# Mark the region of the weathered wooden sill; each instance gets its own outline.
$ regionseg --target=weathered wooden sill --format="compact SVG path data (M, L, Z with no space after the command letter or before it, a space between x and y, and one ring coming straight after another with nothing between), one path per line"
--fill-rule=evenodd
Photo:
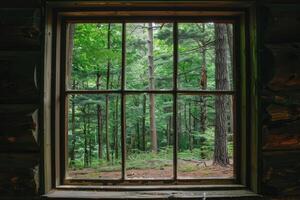
M233 199L252 200L263 199L263 197L252 192L247 190L221 190L215 191L211 190L207 191L203 191L171 190L166 190L144 191L88 191L84 190L80 191L70 190L51 190L48 194L44 195L42 199L47 200L47 199L62 200L77 199L86 200L93 199L102 200L106 199L110 200L114 199L115 200L121 200L125 199L129 200L134 199L187 199L208 200L223 199L221 200Z

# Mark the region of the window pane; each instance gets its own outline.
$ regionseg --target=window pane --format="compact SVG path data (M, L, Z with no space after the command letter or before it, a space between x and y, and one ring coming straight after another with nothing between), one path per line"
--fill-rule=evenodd
M233 45L232 24L201 23L180 23L178 26L178 35L179 39L178 43L179 49L178 53L179 57L178 70L178 87L181 89L208 90L233 90L233 83L232 76L233 78L232 67L233 59L232 55L233 51Z
M233 99L231 95L211 96L194 96L178 95L178 139L179 143L178 156L178 177L186 179L198 179L208 177L233 177L233 136L234 132L233 117Z
M69 33L69 44L70 53L67 52L68 56L67 61L68 65L67 70L67 82L66 80L67 89L78 90L87 90L85 89L93 90L100 89L98 90L113 89L120 89L120 81L122 42L122 25L113 23L97 24L86 23L84 24L70 24Z
M172 126L173 104L172 95L165 95L144 94L140 95L126 95L126 146L127 150L126 165L126 174L129 179L135 178L146 179L148 178L153 179L158 179L171 178L173 175L173 130Z
M173 58L173 25L168 23L128 23L126 26L126 89L172 89Z
M68 95L68 128L68 146L67 144L68 152L68 176L72 178L89 178L112 179L121 178L121 166L120 162L121 158L120 116L120 96L116 95Z

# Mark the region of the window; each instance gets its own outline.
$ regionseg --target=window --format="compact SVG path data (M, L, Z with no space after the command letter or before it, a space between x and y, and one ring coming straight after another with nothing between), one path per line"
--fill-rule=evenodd
M68 164L67 177L78 179L98 178L107 180L122 179L148 179L155 180L168 179L176 181L180 179L198 179L208 177L233 177L233 140L234 136L233 119L234 115L233 104L234 95L231 53L233 44L232 23L199 22L182 22L178 20L171 22L163 22L148 21L137 23L83 23L67 24L69 33L69 45L66 88L62 93L66 98L65 109L66 126L64 130L68 133L67 146L68 152L66 159Z
M160 185L164 184L173 185L202 185L247 184L249 168L249 144L247 132L248 81L246 77L246 61L241 49L245 47L245 36L244 11L199 11L201 6L195 4L186 6L179 4L171 8L168 4L134 5L130 9L125 5L113 4L103 9L79 8L54 10L56 23L53 47L55 54L53 58L54 64L53 92L52 127L52 148L57 152L52 155L52 186L67 185Z

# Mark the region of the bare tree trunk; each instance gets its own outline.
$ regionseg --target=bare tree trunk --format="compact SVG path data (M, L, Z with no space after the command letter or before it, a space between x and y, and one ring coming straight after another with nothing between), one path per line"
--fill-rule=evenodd
M70 165L73 165L75 160L75 153L76 141L75 124L75 95L72 95L71 98L72 103L71 108L71 113L72 129L71 127L72 131L71 145L70 156ZM75 80L73 80L72 89L75 89Z
M137 138L137 149L140 150L140 124L138 120L137 120L136 124Z
M106 157L107 161L110 161L109 146L109 97L110 96L106 95ZM107 49L110 49L111 43L111 25L109 22L108 26L107 35ZM109 85L110 81L109 82L110 76L110 71L111 63L110 59L108 59L107 66L107 76L106 89L109 89Z
M115 110L115 121L114 119L115 124L114 139L114 143L115 155L115 159L118 159L119 155L118 154L119 149L118 151L118 122L119 124L118 119L118 106L119 98L117 95L116 99Z
M170 125L169 121L166 125L166 134L167 142L167 146L171 145L170 144L169 140L170 142L170 133L169 135L170 131L169 133ZM169 116L169 118L170 118L170 117Z
M90 125L91 127L90 112L90 105L86 106L88 107L87 112L87 132L88 148L88 166L91 166L92 158L92 148L91 133L91 129Z
M204 96L200 96L200 129L203 135L205 132L207 128L207 123L206 125L207 117L207 106L206 97ZM200 89L203 90L207 90L207 77L206 60L206 50L204 49L202 49L201 53L202 59L201 76L200 85Z
M227 34L227 38L229 50L230 60L230 65L228 65L228 81L230 81L230 73L232 73L232 68L234 63L233 60L233 32L231 23L226 25ZM233 111L232 107L233 103L232 102L232 98L228 98L228 108L230 109L228 113L229 116L228 117L229 124L228 129L230 130L228 130L230 134L233 134ZM229 89L232 89L230 83L229 85Z
M203 135L205 135L207 127L207 103L206 96L200 96L200 130ZM204 46L201 53L202 58L201 77L200 86L201 90L207 90L207 76L206 57L206 50ZM200 151L201 149L200 157L203 158L205 157L204 151L204 147L205 145L203 141L201 139L200 142ZM204 30L202 31L205 31L205 28L203 28Z
M102 122L102 111L101 106L99 103L97 106L97 128L98 138L97 136L98 140L98 158L101 159L102 159L103 154L102 151L102 129L103 131ZM97 90L99 90L100 86L100 80L101 76L100 72L97 73L96 86Z
M168 141L169 145L173 144L173 137L172 133L173 127L173 118L171 115L169 118L169 131L168 136L169 134L169 140Z
M145 153L146 149L146 131L145 127L146 115L146 95L143 95L143 110L142 125L142 136L143 150Z
M149 89L151 90L155 88L154 71L153 51L153 28L152 23L148 23L148 39L147 43L148 47L148 54L149 74ZM155 98L154 94L149 94L150 112L150 123L151 143L151 148L152 152L156 153L157 151L157 136L155 118Z
M193 149L193 140L192 129L192 125L191 110L191 102L189 102L188 116L189 126L189 149L192 153Z
M71 130L72 130L71 143L71 149L69 153L70 161L70 163L71 167L74 163L75 159L75 147L76 143L75 124L75 95L71 95L71 121L72 125ZM70 77L71 77L71 73L72 69L73 58L74 34L75 29L74 24L70 24L69 31L68 30L69 41L68 54L67 52L68 57L67 62L67 76ZM76 86L75 78L74 80L73 78L72 85L72 89L74 90ZM68 80L66 81L70 82L70 80Z
M227 101L226 96L220 95L215 97L216 118L215 125L215 131L214 160L214 164L225 166L229 164L229 161L227 149L227 144L226 113L226 103ZM215 51L216 55L215 59L216 73L215 71L216 90L226 90L229 88L228 79L227 63L226 46L226 25L222 24L215 24Z
M85 105L84 106L82 110L83 116L83 121L84 125L83 127L84 143L84 167L88 167L88 149L87 145L88 147L87 134L87 125Z

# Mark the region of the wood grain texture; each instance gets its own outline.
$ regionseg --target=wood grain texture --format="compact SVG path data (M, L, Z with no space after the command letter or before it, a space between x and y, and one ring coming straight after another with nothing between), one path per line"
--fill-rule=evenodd
M267 4L263 9L259 23L262 25L262 45L264 49L260 54L261 56L262 72L261 76L263 79L261 86L262 90L260 94L262 102L261 106L263 119L262 122L262 173L262 194L269 195L269 199L280 199L284 200L293 199L299 199L300 191L300 159L300 124L299 120L300 114L300 52L300 47L299 43L300 39L300 7L289 3L296 3L289 0L286 4L282 1L271 1L263 1Z
M0 103L14 103L12 102L21 103L38 103L38 91L37 86L36 71L39 66L39 60L36 59L39 57L32 56L34 57L19 55L1 55L1 51L0 54L0 88L1 94L0 99Z
M266 46L270 49L273 55L274 63L275 73L272 79L268 84L269 88L276 91L283 90L300 90L300 43L293 43L266 44ZM297 32L300 33L300 30Z
M264 153L263 164L263 174L264 172L263 181L263 193L270 195L300 195L300 161L299 163L300 151L284 151L282 152L268 152Z
M41 42L40 37L41 30L40 29L41 16L40 9L30 9L18 8L12 9L14 8L6 9L0 9L0 17L1 21L0 26L1 31L0 34L0 39L1 45L0 49L19 49L24 48L22 49L34 48L32 47L38 48Z
M300 119L295 121L278 124L276 124L276 126L271 127L266 126L263 132L263 148L264 150L277 149L300 149Z
M35 173L36 173L34 169L9 169L11 168L7 169L1 170L0 175L0 193L3 195L7 195L20 196L36 194L37 192L36 186L36 182L34 180Z

